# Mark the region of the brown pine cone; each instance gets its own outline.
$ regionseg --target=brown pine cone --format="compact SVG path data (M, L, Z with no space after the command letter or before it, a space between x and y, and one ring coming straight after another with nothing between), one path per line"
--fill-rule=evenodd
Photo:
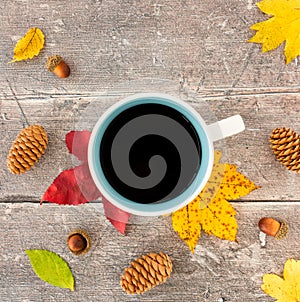
M20 132L15 140L12 145L7 159L7 165L10 171L15 174L25 173L26 171L30 170L39 159L44 153L48 143L48 137L43 127L39 125L31 125Z
M288 169L296 172L300 172L300 136L293 131L289 128L277 128L273 130L273 131L270 137L271 147L278 160Z
M166 254L160 252L159 254L155 253L146 254L132 262L130 267L125 269L124 274L122 275L120 283L123 289L129 294L141 294L150 289L161 283L165 282L170 275L172 271L172 262L170 257Z

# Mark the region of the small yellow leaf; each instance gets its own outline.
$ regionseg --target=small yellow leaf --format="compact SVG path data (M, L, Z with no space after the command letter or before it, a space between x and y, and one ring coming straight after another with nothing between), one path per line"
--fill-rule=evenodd
M235 217L236 211L228 201L247 195L252 191L258 188L255 184L238 171L235 165L220 162L222 154L220 151L215 151L214 157L215 157L212 173L205 187L195 199L186 206L172 214L172 222L174 230L178 233L181 239L185 241L193 253L201 233L201 229L210 235L212 234L222 239L236 241L236 237L238 225Z
M37 56L44 45L44 35L42 31L38 28L31 28L26 34L25 36L18 41L15 47L14 52L14 57L12 61L9 63L13 62L31 59L35 56Z
M300 302L300 261L290 259L286 261L284 268L283 278L280 277L274 274L265 274L263 277L263 283L261 287L263 291L280 302Z
M275 49L282 43L286 41L284 52L286 59L286 64L288 64L300 54L300 0L264 0L257 3L257 5L261 11L273 17L265 21L257 23L251 26L251 29L256 30L256 34L247 42L259 43L262 44L262 52L266 52Z

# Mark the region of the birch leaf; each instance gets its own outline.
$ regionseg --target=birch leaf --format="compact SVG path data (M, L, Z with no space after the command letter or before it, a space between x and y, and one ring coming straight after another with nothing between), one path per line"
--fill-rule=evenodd
M30 28L29 30L17 43L14 50L14 55L13 60L9 63L13 62L31 59L39 54L44 45L44 35L42 31L38 28Z
M33 269L37 276L44 281L52 285L62 288L67 288L74 292L74 278L70 269L67 263L58 255L52 252L45 250L27 250L25 251L29 258Z

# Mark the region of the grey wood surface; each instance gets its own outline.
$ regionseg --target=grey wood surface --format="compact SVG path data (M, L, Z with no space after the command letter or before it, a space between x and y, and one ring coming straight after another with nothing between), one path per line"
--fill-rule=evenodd
M74 301L223 301L260 301L273 301L260 290L263 274L271 272L282 274L283 265L287 258L298 258L300 251L298 241L300 227L298 217L300 212L298 203L247 202L245 203L234 203L239 223L238 243L224 241L203 234L193 256L185 244L174 232L171 226L170 217L165 217L141 219L133 216L125 237L121 235L106 221L100 203L88 204L76 207L46 205L40 206L33 203L20 204L16 203L2 204L0 209L3 214L0 219L2 238L0 242L1 284L0 291L1 301L53 301L57 302ZM167 282L140 296L131 297L123 293L119 285L120 276L132 260L146 253L163 251L169 254L173 260L174 270ZM75 277L76 291L72 292L51 286L38 279L32 270L24 249L41 249L54 251L63 257L69 263ZM267 238L265 247L261 246L257 224L261 216L269 216L288 221L290 231L285 239L277 240L272 237ZM79 227L86 229L91 236L93 246L87 254L77 257L70 253L65 242L68 232Z
M283 47L263 55L260 46L244 42L253 35L249 25L267 18L255 7L255 1L249 0L212 1L178 0L157 1L109 0L42 1L32 0L12 1L2 0L0 12L1 37L0 42L0 236L0 301L215 301L273 301L260 290L262 274L270 272L281 273L285 261L289 258L299 259L299 225L300 175L286 170L275 160L267 139L274 127L290 127L300 133L300 104L299 81L300 71L297 58L289 66L284 65ZM72 129L92 129L93 119L86 119L88 109L97 107L95 119L111 104L125 95L140 91L162 91L177 95L186 100L210 122L239 113L245 121L246 131L216 146L224 151L224 160L237 165L241 171L262 188L234 203L239 226L238 243L227 242L203 235L193 255L173 231L168 218L143 219L134 216L129 223L125 237L116 232L104 218L100 202L76 207L66 207L46 204L39 206L40 197L59 172L77 163L68 153L64 143L64 135ZM161 250L169 253L174 261L174 271L167 283L139 297L130 297L124 294L119 285L119 279L124 269L132 259L148 252ZM38 123L44 126L49 135L50 142L45 155L32 171L21 176L10 175L5 163L8 151L17 134L26 124L26 120L31 124ZM74 273L76 281L76 292L72 293L46 284L34 275L24 251L31 248L44 248L56 252L68 261ZM12 58L15 43L33 26L42 28L46 37L46 44L40 55L30 61L7 64ZM266 247L261 247L258 236L257 221L264 216L273 216L287 221L291 229L287 238L281 241L268 237ZM93 240L93 249L85 256L77 258L68 252L65 242L68 231L81 226L88 230ZM46 57L54 54L61 54L71 67L71 76L67 79L59 79L45 69Z

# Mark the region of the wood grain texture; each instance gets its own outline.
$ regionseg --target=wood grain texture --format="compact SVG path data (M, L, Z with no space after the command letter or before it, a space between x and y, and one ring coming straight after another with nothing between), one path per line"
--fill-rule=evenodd
M242 133L227 139L221 144L216 144L216 148L222 147L225 153L223 159L238 166L240 171L262 188L251 193L243 200L300 200L300 174L286 170L276 159L272 152L268 139L273 129L277 127L290 127L300 134L300 96L280 95L271 95L241 96L228 97L224 100L207 98L204 104L199 94L194 98L178 93L181 98L186 98L198 112L207 115L205 110L208 105L219 120L234 114L241 114L245 122L246 130ZM64 142L65 135L69 130L79 129L91 130L99 117L109 106L125 96L116 90L113 96L105 95L73 97L59 97L42 100L19 100L22 108L30 123L39 123L45 128L49 136L49 145L45 154L31 172L18 176L12 175L6 167L6 158L10 147L17 134L22 128L23 120L15 101L2 101L1 110L8 119L2 122L2 133L0 149L0 201L17 200L38 201L46 189L60 172L79 163L68 152ZM131 88L129 93L135 93L136 89ZM215 119L208 114L207 119L211 120ZM143 82L145 89L149 86ZM168 92L174 92L173 88Z
M170 0L160 2L156 0L139 1L131 0L92 0L63 3L57 0L52 0L45 2L34 0L12 2L7 0L3 0L0 16L2 35L0 46L2 55L0 59L1 71L0 90L4 96L8 93L7 82L11 83L19 97L23 95L42 95L98 91L118 81L148 77L160 77L183 82L201 89L222 89L228 87L258 88L283 87L288 90L298 87L299 70L297 60L285 67L282 47L268 54L261 54L261 46L245 42L255 33L248 28L254 23L266 19L252 1L244 0L218 1ZM37 59L30 61L6 65L11 60L15 43L32 26L40 27L46 34L45 48ZM67 80L58 79L46 71L45 65L46 57L57 53L61 54L70 65L73 75Z
M159 89L141 78L164 78L173 80L178 90L188 88L198 93L198 97L205 100L218 118L226 117L234 113L239 113L244 117L247 128L245 132L227 140L227 161L238 164L241 170L263 188L250 195L245 199L272 200L300 200L299 175L285 170L277 163L268 146L268 137L274 127L281 126L290 127L300 132L298 71L297 60L285 67L282 48L267 54L261 54L260 46L244 42L254 33L248 28L251 24L264 18L251 1L203 1L199 4L191 0L165 1L161 3L154 1L77 1L73 3L63 3L54 0L43 3L34 0L14 3L3 1L5 9L0 12L0 20L4 35L0 42L0 49L4 55L0 57L1 159L0 200L21 200L36 201L59 172L73 164L68 156L63 142L65 133L73 128L86 106L105 93L118 96L121 87L132 94L137 87L127 86L123 83L140 80L143 90ZM39 123L46 127L51 138L49 148L40 165L30 174L17 178L10 175L5 167L5 159L11 143L25 122L16 103L18 99L30 124ZM11 58L16 40L22 36L30 26L39 26L46 33L46 47L39 56L33 60L11 64L6 64ZM46 57L59 52L71 66L72 74L68 79L59 79L45 69ZM100 106L99 113L104 111L105 106ZM21 18L19 14L21 7L24 13ZM197 107L197 101L191 101Z
M32 203L18 204L9 203L0 205L0 228L1 232L0 251L0 293L1 301L53 301L57 302L78 301L218 301L222 298L226 301L244 301L255 302L274 301L260 290L263 274L272 272L282 274L284 262L289 258L299 259L300 249L299 243L300 227L298 218L300 212L298 203L246 203L233 203L238 212L237 219L239 224L238 243L224 241L203 234L193 255L172 229L169 217L149 218L131 217L126 236L119 234L104 218L101 204L97 203L75 207L59 206L45 204L41 206ZM152 251L163 251L169 254L173 260L174 270L169 280L164 284L141 296L127 296L118 284L123 271L133 259ZM75 293L48 285L36 277L24 252L25 249L47 249L58 253L69 263L75 277L76 289ZM290 228L287 238L280 240L267 236L265 248L261 246L257 224L262 216L269 216L286 221ZM69 252L65 241L69 232L78 227L86 229L92 238L92 249L85 255L75 256Z
M257 302L274 301L259 290L263 273L282 273L284 262L289 258L299 258L299 205L300 195L300 175L286 170L275 160L268 143L268 138L274 127L291 127L300 134L300 117L299 67L297 59L287 66L284 62L283 46L267 54L261 54L261 46L245 42L255 33L248 28L254 23L266 19L251 0L210 1L180 0L102 0L46 1L30 0L14 1L2 0L0 12L1 37L0 42L0 233L0 300L4 302L52 301L56 302L83 301L238 301ZM239 170L262 187L243 199L245 203L233 203L238 211L237 217L239 225L238 244L224 241L203 235L193 256L173 231L168 218L155 218L144 221L135 217L127 227L127 236L123 237L113 229L103 216L101 205L97 203L75 207L60 207L46 204L38 206L40 197L59 172L79 163L69 155L64 143L64 135L72 129L91 129L94 120L110 105L127 94L141 91L158 91L171 93L187 101L210 122L214 120L203 100L218 119L239 113L245 119L246 131L226 140L226 149L221 143L215 146L226 151L225 161L239 165ZM130 297L124 294L119 285L119 277L132 259L149 252L161 250L169 253L174 261L174 273L167 283L140 297ZM43 125L49 134L50 142L45 155L30 173L20 176L10 174L5 163L9 148L16 135L26 124L26 118L30 124L38 123ZM45 248L58 253L70 264L76 279L76 292L72 293L43 283L34 275L24 251L31 248ZM30 61L7 64L12 58L15 44L32 27L40 27L46 35L45 47L39 56ZM267 247L261 248L258 236L257 222L264 215L288 221L290 232L287 238L281 241L267 237ZM93 238L93 249L84 257L76 257L69 253L65 242L68 232L78 227L86 228ZM63 80L48 72L45 67L47 56L60 53L71 68L71 76ZM97 109L85 120L86 112L96 105ZM158 82L151 79L166 79L172 81Z

